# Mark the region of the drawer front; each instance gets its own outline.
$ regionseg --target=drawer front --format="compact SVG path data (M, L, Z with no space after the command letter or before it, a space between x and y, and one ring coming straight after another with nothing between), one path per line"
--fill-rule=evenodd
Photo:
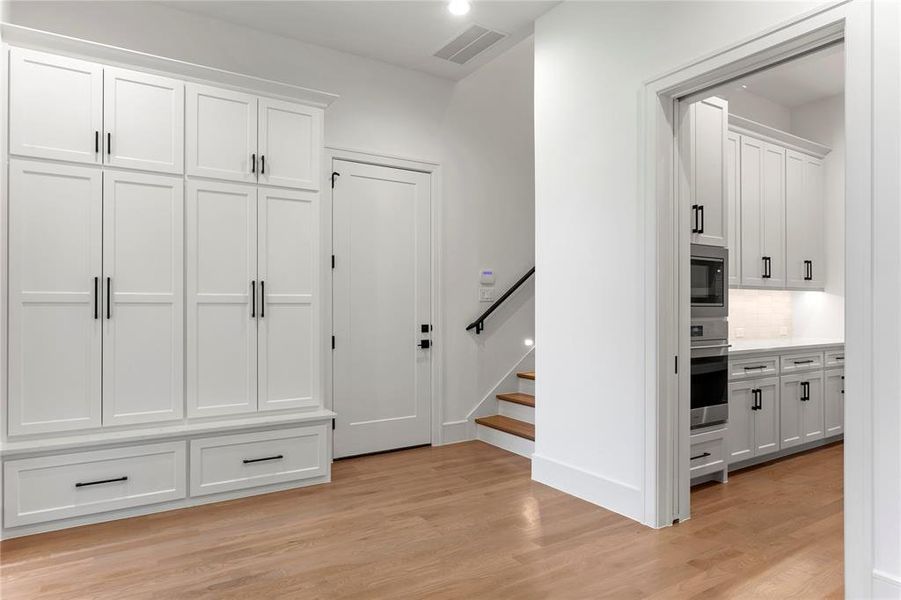
M327 427L323 424L287 429L191 440L191 495L196 496L242 489L278 483L321 477L328 473L329 459L327 449Z
M828 351L825 354L825 368L840 368L844 366L845 360L845 353L843 348L842 350Z
M808 353L787 355L781 357L781 373L787 374L804 371L823 369L824 356L822 352L812 352Z
M186 497L186 446L184 441L7 461L4 466L5 487L4 506L4 523L6 528L180 499Z
M766 356L757 358L748 358L729 360L730 380L740 380L753 377L770 376L778 374L779 370L779 356Z
M696 477L719 471L725 469L725 446L723 437L697 443L692 443L690 455L690 477Z

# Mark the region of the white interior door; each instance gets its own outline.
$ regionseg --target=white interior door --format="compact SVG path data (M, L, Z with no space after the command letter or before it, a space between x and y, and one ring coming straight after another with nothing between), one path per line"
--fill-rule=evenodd
M9 124L9 154L97 164L101 162L101 140L103 109L103 69L99 64L12 47L10 51Z
M9 433L14 435L53 432L99 427L101 423L101 354L100 287L102 251L102 185L100 169L12 159L9 168L9 219L16 225L10 228L9 283Z
M261 98L259 102L259 181L269 185L319 190L320 160L322 142L322 110L315 108L276 100Z
M318 314L319 310L318 281L318 193L259 187L258 192L258 348L259 410L293 409L320 405L318 382L320 343Z
M210 416L252 412L257 410L257 326L256 315L257 243L257 186L216 182L188 181L187 188L186 226L187 378L188 416Z
M257 97L233 91L187 83L185 88L186 108L185 128L186 172L190 175L246 182L256 182L257 124Z
M178 80L116 68L104 68L104 127L106 132L104 162L109 165L170 173L183 173L184 84Z
M109 171L104 172L104 227L103 290L105 302L103 313L103 412L105 425L129 424L178 419L183 416L183 221L183 179L169 176Z
M337 414L334 447L335 457L367 453L430 443L430 349L418 345L430 336L421 329L430 325L430 176L423 173L335 160L333 168L340 174L333 193L333 244L335 260L333 275L333 310L335 345L333 352L333 408Z

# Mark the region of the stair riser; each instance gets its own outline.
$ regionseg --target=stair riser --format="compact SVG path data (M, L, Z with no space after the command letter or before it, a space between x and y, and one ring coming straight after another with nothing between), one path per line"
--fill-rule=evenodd
M477 425L477 439L489 444L530 459L534 451L534 442L529 440L488 427L481 425Z
M535 395L535 381L530 379L518 378L518 392L525 393Z
M534 424L535 422L534 408L527 406L502 400L498 400L498 414Z

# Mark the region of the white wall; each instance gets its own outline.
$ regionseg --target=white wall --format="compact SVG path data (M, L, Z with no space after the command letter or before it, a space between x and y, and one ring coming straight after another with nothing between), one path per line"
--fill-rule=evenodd
M791 112L791 133L829 146L833 149L824 161L825 189L824 201L826 253L826 292L795 292L794 297L794 316L793 320L795 335L799 337L843 338L844 334L845 254L844 236L845 204L844 179L845 159L844 96L838 95L794 108Z
M498 273L497 290L502 291L534 262L534 194L532 41L525 40L463 80L456 83L416 71L292 40L147 2L52 2L3 2L8 21L16 24L339 94L325 114L325 139L327 145L442 163L443 209L442 229L444 322L435 324L443 329L444 353L443 417L446 441L458 441L472 433L459 422L526 352L523 339L534 337L534 292L530 283L491 319L481 337L464 332L465 325L487 306L477 303L478 273L481 267L493 267Z
M537 20L535 38L536 249L538 278L536 292L537 396L553 400L537 403L534 478L646 523L654 516L645 514L645 445L645 261L644 218L639 199L639 99L644 81L811 9L812 4L769 2L613 2L595 3L565 2Z
M729 113L733 114L785 131L790 131L791 121L791 110L786 107L766 98L757 95L740 88L736 89L731 87L726 92L714 94L728 99L729 105Z

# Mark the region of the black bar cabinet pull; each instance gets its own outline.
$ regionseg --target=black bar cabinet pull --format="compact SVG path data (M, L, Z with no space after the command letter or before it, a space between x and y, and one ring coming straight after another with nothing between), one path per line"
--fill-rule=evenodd
M255 318L256 314L256 284L255 280L251 280L251 298L252 302L251 313L251 318Z
M699 233L699 205L695 204L696 205L692 205L693 217L693 222L692 233Z
M711 453L707 452L705 452L701 454L696 456L692 456L690 460L695 460L711 456Z
M99 277L94 276L94 318L95 320L99 318L99 292L100 294L99 285Z
M129 480L127 476L122 476L122 477L86 482L79 482L75 483L75 487L78 488L90 486L125 481Z
M252 152L252 161L251 172L254 173L256 172L256 154Z
M767 256L763 257L764 268L764 272L761 278L771 278L771 257Z
M109 131L107 134L107 154L110 155L111 153L111 134Z
M99 131L95 131L95 153L99 153L100 152L99 143Z
M801 394L800 401L804 402L810 400L809 389L809 382L800 382Z
M260 284L261 291L260 294L260 318L265 318L265 304L266 306L265 297L265 281L261 279Z
M261 174L265 174L265 156L263 155L261 155Z
M698 233L703 234L705 229L705 222L704 215L705 217L704 209L704 205L699 205L698 209L699 213L699 222Z
M106 319L111 319L111 308L110 304L111 292L110 293L111 285L111 277L106 277Z
M814 362L814 360L812 359L806 359L808 360L793 361L795 365L809 364Z
M276 460L283 459L283 455L279 454L273 456L260 458L250 459L243 459L243 464L248 464L260 462Z
M767 368L766 365L758 365L760 366L744 367L745 372L746 371L759 370L763 370Z

